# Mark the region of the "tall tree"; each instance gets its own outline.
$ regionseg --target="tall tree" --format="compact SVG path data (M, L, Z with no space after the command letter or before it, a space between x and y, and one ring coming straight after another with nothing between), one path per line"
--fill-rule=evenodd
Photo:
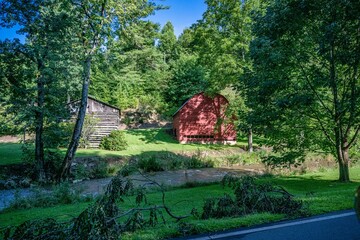
M359 17L360 7L359 1L343 1L323 0L315 1L291 0L289 1L276 1L268 8L266 14L257 16L254 31L256 38L252 43L251 51L254 64L254 72L250 85L251 89L250 100L251 105L254 110L254 119L258 120L262 127L262 131L271 139L277 148L287 152L286 157L298 157L306 150L319 150L330 152L334 155L339 166L339 181L349 181L349 149L355 144L360 128L360 86L359 82L360 42L360 21Z
M200 92L204 92L208 87L208 83L205 77L205 70L202 66L198 64L198 57L195 55L184 54L180 54L180 58L172 62L172 66L171 70L172 76L166 89L165 93L165 97L168 104L170 104L169 115L173 114L183 103L194 95Z
M155 3L145 0L140 1L114 0L72 0L73 8L71 9L72 15L76 16L77 21L74 25L74 30L78 35L81 47L81 56L83 68L82 81L82 89L81 98L78 115L76 121L74 131L63 162L61 171L58 177L60 179L66 178L69 174L71 163L75 155L78 145L85 116L87 104L87 100L90 82L92 60L97 51L106 51L103 47L107 41L111 41L114 36L116 39L116 32L130 23L138 20L151 14L156 8Z
M175 58L177 53L176 48L176 44L177 40L174 32L174 28L171 22L169 20L163 27L159 36L158 49L163 53L164 57L164 62L168 63L170 60Z
M263 0L247 0L243 1L223 0L206 0L207 8L202 19L199 23L192 26L195 32L195 36L192 43L199 54L199 62L206 68L209 85L207 92L216 94L227 87L236 87L238 93L241 98L246 99L247 95L244 85L243 79L243 75L246 69L251 69L251 63L249 55L249 47L252 36L252 21L251 16L252 12L263 8ZM246 131L248 135L249 145L248 149L252 152L252 124L246 116L241 116L242 120L248 123L241 123L241 130L245 130L244 126L247 126ZM239 106L238 113L245 114L244 108Z
M132 108L141 108L145 106L149 106L154 110L159 110L158 106L162 105L163 100L162 96L163 90L167 83L166 83L168 68L167 64L163 60L163 54L155 47L155 41L158 35L159 29L158 25L148 21L139 21L130 24L120 31L119 41L112 42L108 42L106 46L110 50L97 55L98 59L95 62L94 73L90 90L91 94L123 109Z
M250 14L260 0L235 1L231 0L206 0L207 9L203 15L203 19L199 23L194 26L195 30L195 47L199 55L201 64L207 67L209 74L209 80L213 92L218 92L228 86L237 82L243 73L245 68L249 67L248 55L249 45L251 38L251 18Z
M17 109L22 109L23 116L28 116L34 122L35 132L35 154L37 179L40 181L45 181L44 161L44 147L43 134L45 121L51 117L50 102L46 103L46 99L51 97L48 90L56 86L57 82L59 76L55 76L65 59L68 45L64 44L65 37L68 30L68 21L69 17L64 9L66 9L66 4L59 1L25 1L9 0L0 2L0 22L1 26L10 27L17 24L21 27L20 32L26 35L26 43L23 44L16 40L12 42L6 41L1 44L2 52L8 68L2 72L10 85L12 96L12 110ZM19 62L19 67L10 66L15 62ZM59 88L55 92L59 92Z

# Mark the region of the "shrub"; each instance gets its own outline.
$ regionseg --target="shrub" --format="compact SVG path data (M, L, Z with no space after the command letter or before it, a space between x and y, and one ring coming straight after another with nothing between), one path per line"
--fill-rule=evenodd
M91 178L97 178L95 179L109 177L108 171L108 167L106 163L102 162L101 162L97 164L96 165L92 170L91 173Z
M128 145L126 139L125 140L125 135L123 131L115 130L110 133L110 135L103 138L100 144L100 148L102 149L114 151L118 151L125 150Z
M153 155L146 158L142 158L138 161L137 165L139 169L141 169L146 172L151 172L164 171L164 170L161 163L157 158L155 155Z
M61 165L63 158L61 152L57 150L45 148L44 151L44 168L46 175L47 180L54 180L55 177ZM29 169L27 169L25 174L23 175L28 175L32 177L36 176L35 167L36 162L35 159L35 147L34 142L31 140L23 143L21 147L22 153L22 161L27 164L31 166Z
M214 162L210 159L204 158L205 157L200 157L196 154L190 157L172 153L166 152L161 152L154 154L145 154L137 158L133 159L133 161L128 164L129 166L122 170L123 174L128 174L135 169L140 169L146 172L153 172L169 170L191 169L206 168L210 168L214 166Z
M45 161L45 166L44 166L47 179L52 180L54 180L56 176L56 175L59 171L63 160L63 157L60 151L57 150L45 149L44 155Z

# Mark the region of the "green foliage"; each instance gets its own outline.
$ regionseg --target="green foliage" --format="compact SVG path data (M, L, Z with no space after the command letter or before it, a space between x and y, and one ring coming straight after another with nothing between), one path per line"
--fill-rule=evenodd
M43 135L44 147L47 148L54 148L65 147L67 146L73 130L74 124L67 122L59 122L61 123L56 123L49 125L51 126L46 126L43 132L44 137Z
M252 109L251 117L256 124L258 132L264 133L270 140L275 150L287 152L303 152L309 150L319 150L334 154L339 165L339 181L349 181L349 166L348 151L356 141L359 131L360 115L358 106L360 102L360 87L357 75L360 61L360 48L359 44L360 38L357 32L359 21L357 13L360 9L359 3L351 1L313 1L292 0L272 2L267 9L266 13L258 13L255 17L254 33L256 37L251 44L251 54L253 62L253 70L249 75L249 99L248 103Z
M163 27L159 36L158 48L164 55L164 61L167 62L176 58L177 51L176 46L176 42L177 40L174 32L174 28L171 22L168 21Z
M293 152L289 151L291 152L282 152L282 154L278 154L274 153L267 155L263 156L261 160L266 165L272 168L281 167L285 168L289 168L292 166L299 167L305 160L305 156L303 152Z
M14 135L19 134L21 133L23 129L21 129L22 126L18 124L15 124L13 120L15 119L15 118L14 114L7 114L5 110L7 108L0 104L0 136L7 135ZM0 93L0 101L1 103L1 91Z
M308 206L310 215L322 214L339 210L351 209L353 206L354 191L359 186L360 180L360 167L351 168L354 182L348 183L342 183L336 182L337 173L334 169L323 173L317 172L308 173L302 176L296 176L284 177L284 176L261 178L258 179L259 183L266 182L270 182L272 185L281 186L301 199ZM206 233L231 229L241 226L248 227L260 224L285 220L287 217L281 214L259 213L238 217L231 217L219 219L208 219L204 220L192 217L183 221L186 225L179 226L177 222L169 221L165 214L166 225L161 225L161 219L157 226L136 231L121 234L121 239L165 239L179 237L188 231L194 233ZM65 222L80 214L85 209L89 206L89 203L80 203L71 205L61 205L50 208L33 208L24 210L10 211L3 211L0 215L0 227L4 230L8 225L17 226L26 220L30 220L51 218L56 219L61 222ZM225 193L232 195L232 190L227 187L223 188L218 184L209 185L186 189L182 188L171 189L166 193L168 205L172 206L172 210L177 213L186 214L194 207L199 209L199 214L202 214L203 201L210 196L214 197L221 196ZM147 195L148 203L161 204L162 193L156 192L152 192ZM129 209L134 206L135 200L131 198L120 205L120 209ZM143 217L148 215L145 211ZM183 228L183 232L178 231Z
M195 94L205 91L208 85L205 79L205 70L198 62L198 57L194 55L181 54L179 58L176 61L172 62L172 77L165 92L165 97L171 108L168 112L170 116L187 100Z
M46 149L44 153L44 160L45 164L44 165L45 175L48 180L55 180L56 175L60 169L63 157L63 156L60 151L51 149Z
M29 133L35 133L35 166L36 178L41 181L45 180L44 161L44 150L45 146L43 136L44 129L54 124L58 124L60 119L64 119L68 117L66 106L66 97L71 95L71 85L78 79L77 72L73 70L78 66L75 55L74 33L70 30L76 17L72 15L69 1L29 1L19 4L14 1L1 2L0 11L0 26L7 27L19 26L20 32L26 36L26 40L23 44L17 39L12 41L8 40L0 42L1 67L0 74L5 87L6 97L6 113L14 116L14 123L24 127ZM1 103L4 96L0 93Z
M90 93L99 98L123 109L133 108L136 109L149 107L153 110L161 111L164 107L163 93L169 73L167 64L163 61L163 55L155 46L155 42L159 29L158 25L148 21L136 21L123 28L119 32L120 37L119 41L108 42L107 47L113 50L105 54L99 54L93 68L94 74L93 82L90 88Z
M88 148L90 143L90 136L94 134L96 130L95 127L98 123L101 120L91 115L86 115L84 120L83 129L82 127L81 137L79 141L79 147L82 148Z
M248 68L251 62L248 59L249 44L252 38L251 29L252 23L250 13L258 7L259 1L243 1L221 0L206 0L207 8L203 15L203 19L193 26L195 32L193 41L195 45L195 49L199 54L200 62L207 70L208 76L207 76L210 86L209 90L212 94L218 92L228 86L237 82L243 73L245 68Z
M177 154L183 153L190 156L199 149L201 151L218 151L220 152L230 150L235 148L242 147L245 143L238 139L238 145L233 146L225 145L217 145L213 144L209 145L203 144L180 144L167 133L167 129L135 129L133 130L125 130L124 133L128 146L126 150L118 151L111 151L99 149L79 149L77 152L77 157L91 156L92 157L96 156L102 158L111 158L118 157L139 155L145 152L164 152L164 151ZM17 143L0 143L0 153L4 157L0 159L0 165L21 163L21 144ZM63 154L65 154L66 149L58 149ZM218 162L217 159L214 159L214 164Z
M119 177L115 177L107 187L104 195L91 205L81 212L79 216L63 223L48 219L36 221L32 224L28 221L13 229L13 231L6 229L4 234L7 239L11 239L11 237L25 236L29 239L40 238L63 239L65 234L67 239L113 239L118 238L124 231L134 231L146 227L155 227L161 220L165 224L165 219L160 209L165 209L167 214L178 221L188 216L177 216L171 213L170 209L165 203L165 196L163 191L162 205L149 206L141 209L140 204L146 203L146 198L143 188L139 188L136 192L136 207L124 212L119 208L119 204L123 203L125 197L134 192L133 185L130 180L124 181ZM72 199L68 197L69 193L65 188L59 191L61 200L66 202ZM149 211L148 215L143 214L143 211ZM50 223L53 229L47 228Z
M95 168L91 171L90 176L92 178L103 178L108 177L111 175L108 172L108 167L106 163L104 162L99 162L101 163L97 164Z
M146 172L151 172L164 171L186 169L209 168L214 167L214 161L210 158L201 157L200 151L199 151L191 156L182 155L169 152L161 152L146 154L146 153L134 158L130 159L129 164L123 167L121 171L124 176L128 175L136 169L140 169Z
M250 153L246 153L227 155L225 156L223 161L222 164L225 164L229 166L238 165L243 165L260 163L261 162L261 158L267 156L266 152L258 151L256 152Z
M100 144L100 148L103 149L114 151L118 151L125 150L128 145L123 131L118 130L110 132L110 135L103 138Z
M61 164L63 156L59 150L51 149L46 148L44 152L44 170L45 176L47 180L54 180L58 170L60 169ZM21 159L23 163L29 164L30 168L31 169L27 169L28 173L25 175L28 175L33 178L35 178L36 174L35 166L36 164L35 155L34 142L31 140L24 142L21 146L22 155Z
M279 186L273 186L269 184L262 184L256 183L254 177L235 177L227 174L222 181L222 185L230 186L234 191L235 198L233 199L230 195L226 194L223 197L207 199L204 204L202 217L203 219L214 218L219 218L236 216L240 216L253 213L266 212L291 215L306 215L302 201L297 200L283 188Z
M99 161L95 163L89 164L85 167L84 164L76 164L76 166L72 168L71 174L74 179L82 179L80 180L87 179L97 179L104 178L116 175L116 172L121 168L121 164L120 166L111 166L104 161L106 160L100 159L99 160Z
M156 155L153 155L148 158L140 158L137 164L137 166L140 170L141 169L146 172L153 172L162 171L164 170L162 166L161 167L161 162L157 160L157 159Z

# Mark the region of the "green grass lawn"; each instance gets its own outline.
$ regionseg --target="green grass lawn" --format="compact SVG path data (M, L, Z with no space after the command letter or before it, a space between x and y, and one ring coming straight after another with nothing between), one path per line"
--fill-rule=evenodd
M165 151L176 152L180 152L195 151L198 149L203 150L208 149L219 150L229 148L237 147L246 145L246 142L242 140L233 146L228 146L213 144L206 145L202 144L179 144L177 140L173 139L172 136L168 135L165 131L165 129L141 129L139 130L129 130L125 131L125 134L128 145L127 149L122 151L109 151L98 149L79 149L77 152L77 156L92 156L94 155L103 157L124 156L138 155L147 152Z
M246 145L246 141L242 140L233 146L228 146L213 144L214 145L192 144L179 144L178 142L165 132L165 129L144 129L142 130L129 130L125 131L125 134L128 145L127 149L122 151L110 151L98 149L78 149L76 156L88 156L109 157L113 157L137 155L147 152L168 151L177 153L209 149L216 150L220 150L228 148L234 148ZM15 143L0 143L0 165L5 165L10 164L21 163L21 144ZM61 153L65 154L66 149L61 149Z
M0 143L0 165L17 164L22 162L21 156L22 154L21 148L21 144L17 143Z
M311 214L319 214L337 210L349 209L353 207L354 193L356 188L360 183L360 167L356 166L351 169L351 177L353 182L349 183L340 183L335 181L338 175L337 170L328 170L321 172L317 172L296 176L290 176L286 177L282 176L268 177L260 180L277 184L282 186L298 198L303 200L308 207ZM218 184L191 188L179 188L167 191L166 196L167 202L175 214L180 215L189 213L193 207L197 208L201 213L204 199L211 197L220 196L224 193L232 193L228 188L223 188ZM0 227L19 224L25 220L51 217L56 218L62 221L74 217L87 207L89 203L81 203L70 205L63 205L50 208L35 208L27 210L8 210L0 213ZM201 220L190 218L184 221L192 226L193 230L197 233L223 230L243 226L249 226L284 219L285 216L281 215L263 213L251 215L245 217L217 219ZM178 226L172 219L166 226L160 225L155 228L148 229L126 234L124 239L157 239L175 236L178 231ZM152 193L148 195L148 202L152 204L160 203L160 193ZM129 200L124 203L123 208L128 208L132 206L133 200Z

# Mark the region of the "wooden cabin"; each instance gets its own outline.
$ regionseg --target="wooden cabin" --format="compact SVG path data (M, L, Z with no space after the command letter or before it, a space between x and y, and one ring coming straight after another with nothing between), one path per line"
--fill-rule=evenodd
M178 141L181 143L189 143L193 142L202 143L211 143L236 144L236 131L232 120L225 116L226 109L229 104L228 100L223 96L219 94L212 98L202 93L200 93L195 95L182 105L173 115L173 133Z
M120 109L107 103L98 100L93 97L89 96L87 100L86 116L94 119L95 125L92 130L89 139L88 138L89 143L89 147L94 148L98 148L102 138L110 134L110 132L114 130L118 130L120 125ZM69 103L71 113L75 116L77 114L80 100Z

